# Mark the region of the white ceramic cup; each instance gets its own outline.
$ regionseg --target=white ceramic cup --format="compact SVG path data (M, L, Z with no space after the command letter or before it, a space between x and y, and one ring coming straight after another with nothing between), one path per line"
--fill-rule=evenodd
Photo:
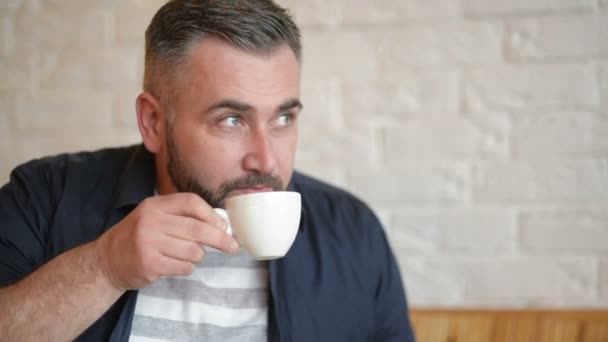
M258 260L269 260L283 257L288 251L293 243L299 228L301 212L301 197L299 193L286 191L273 191L246 194L230 197L225 200L225 209L218 208L214 209L228 222L228 232L234 236L242 247L252 256Z

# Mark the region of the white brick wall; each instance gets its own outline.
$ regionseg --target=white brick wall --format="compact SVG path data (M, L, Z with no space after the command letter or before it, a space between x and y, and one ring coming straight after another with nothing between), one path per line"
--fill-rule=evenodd
M565 161L547 160L537 160L521 162L479 163L475 168L472 185L476 200L480 202L497 204L506 203L519 204L530 203L539 204L545 202L551 203L590 202L608 202L608 160L600 157L595 160L569 160Z
M600 85L601 107L601 111L605 117L608 112L608 60L606 60L600 64Z
M543 112L536 111L529 113L517 113L513 119L512 137L514 158L521 159L551 159L569 157L585 157L591 154L605 152L607 146L597 143L603 138L600 129L603 125L604 118L597 114L591 112L575 111L551 111ZM556 145L556 141L561 142Z
M303 28L304 58L302 99L305 104L297 163L302 170L348 188L377 208L403 271L412 306L527 307L608 307L608 0L377 0L282 0ZM4 183L15 164L43 155L139 141L133 103L140 86L143 62L143 31L162 0L5 0L0 1L0 158L0 180Z
M400 1L383 0L379 1L353 0L335 0L330 2L322 0L298 1L282 1L294 10L296 19L300 25L306 28L313 27L324 27L329 28L347 25L374 24L397 23L406 18L410 20L441 19L459 16L460 8L457 1L449 0L422 0Z
M600 292L601 298L606 299L608 296L608 258L604 258L601 263L600 272L600 280L599 278L600 286Z
M42 57L39 67L40 87L44 89L54 89L58 87L65 89L71 89L92 88L102 90L121 88L134 88L142 84L138 73L140 54L137 48L117 48L99 51L88 48L76 48L66 49L48 49Z
M583 57L599 55L605 37L606 31L601 32L602 26L608 17L600 15L599 13L592 12L582 15L571 14L537 18L531 17L520 19L514 19L510 21L509 42L509 53L515 60L536 59L544 59L566 57Z
M599 97L597 87L597 71L594 65L590 63L556 63L548 62L544 64L535 63L525 64L518 63L514 64L507 63L470 69L464 76L464 88L466 105L478 110L497 109L501 110L530 109L541 108L546 110L564 107L579 107L596 109L599 102Z
M403 253L413 257L422 255L429 256L439 256L443 255L458 256L484 256L509 255L514 252L516 237L515 223L516 217L512 211L495 209L478 209L456 210L452 209L434 210L419 210L411 210L407 213L399 213L394 216L391 238L393 248L398 253Z
M462 0L464 13L470 15L487 15L491 14L495 15L508 14L534 14L541 15L545 12L568 11L587 9L593 9L596 3L595 0L514 0L509 1L495 0Z
M523 212L520 217L520 236L522 249L533 251L550 252L558 250L568 253L574 252L592 255L597 252L608 252L608 216L608 211L593 211L589 210L583 211L550 211Z

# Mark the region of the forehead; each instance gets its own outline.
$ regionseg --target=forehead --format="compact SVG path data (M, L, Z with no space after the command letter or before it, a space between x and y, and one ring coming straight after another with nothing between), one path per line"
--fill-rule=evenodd
M279 102L287 98L299 97L300 75L300 66L294 53L286 44L269 55L257 55L240 50L217 38L208 37L193 45L182 70L179 98L183 95L197 98L201 100L216 100L220 98L233 98L252 103Z

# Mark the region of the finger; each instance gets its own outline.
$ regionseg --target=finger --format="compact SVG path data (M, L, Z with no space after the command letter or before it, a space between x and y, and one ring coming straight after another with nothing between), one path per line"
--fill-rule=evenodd
M165 234L175 238L191 241L223 251L231 254L237 252L239 248L238 243L234 237L230 235L225 231L204 222L189 217L177 216L171 216L171 222L166 224L170 226L170 229L165 230Z
M163 255L160 262L160 273L165 276L186 276L190 275L194 272L195 266L193 263L181 260L168 257Z
M162 254L171 258L194 263L198 263L202 261L205 255L204 248L199 244L195 242L169 236L165 236L158 250Z
M198 195L191 193L177 193L163 196L159 196L158 200L161 204L163 210L168 213L181 216L186 216L206 222L221 229L225 230L227 226L225 220L220 215L215 212L211 206Z

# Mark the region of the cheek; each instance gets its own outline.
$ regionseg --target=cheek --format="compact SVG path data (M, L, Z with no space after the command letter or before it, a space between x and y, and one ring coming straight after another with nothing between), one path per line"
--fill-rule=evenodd
M214 137L206 136L196 141L193 153L196 159L196 164L199 171L215 185L219 185L227 180L240 176L241 165L246 149L246 144L239 139L218 139Z
M288 174L292 171L295 160L295 155L297 144L297 136L293 136L288 139L284 139L279 142L277 152L277 157L280 161L281 172Z

